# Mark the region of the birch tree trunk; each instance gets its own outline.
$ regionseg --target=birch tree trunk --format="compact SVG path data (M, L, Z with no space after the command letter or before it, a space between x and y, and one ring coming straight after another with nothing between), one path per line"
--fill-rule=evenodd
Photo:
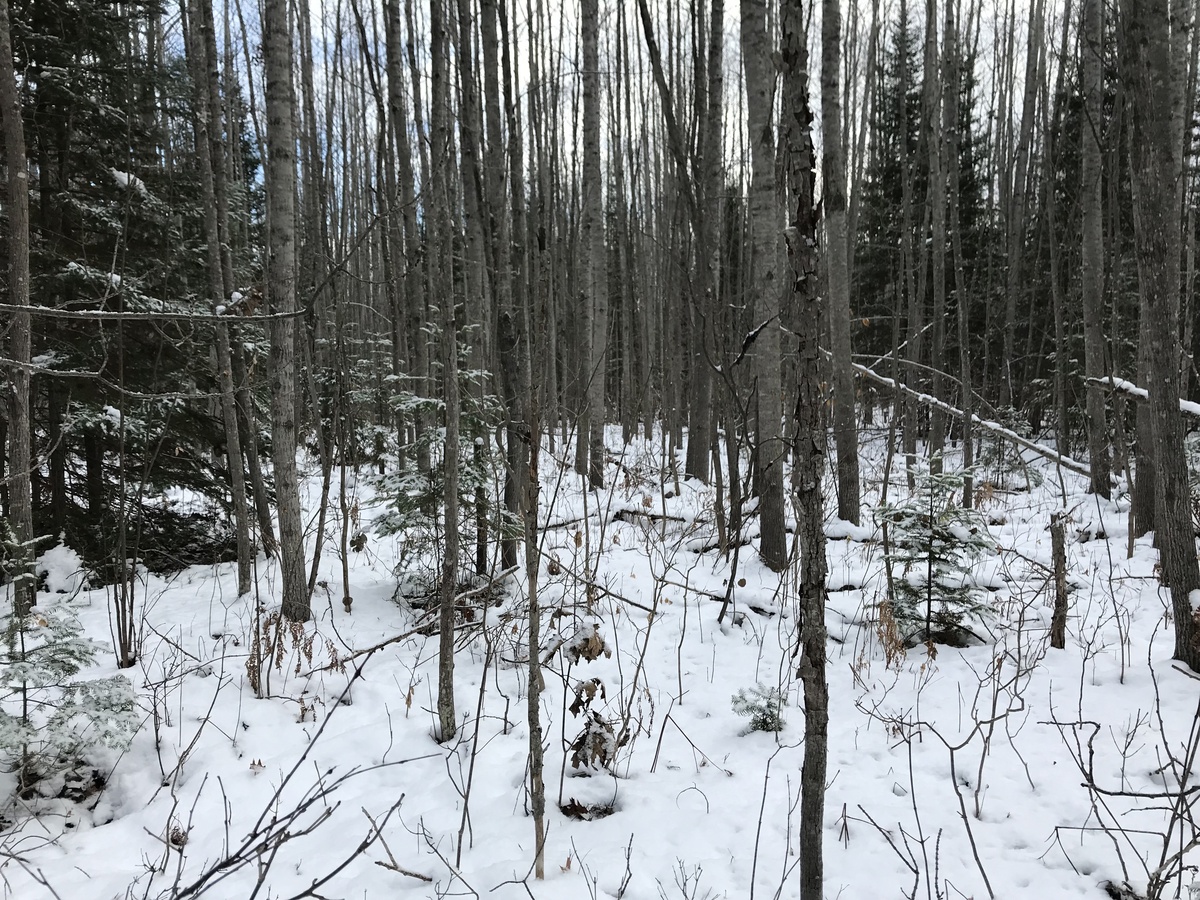
M752 169L748 203L750 294L754 301L755 325L764 325L756 340L754 360L757 383L757 446L760 498L760 553L765 565L778 573L786 567L788 554L784 515L781 357L780 294L786 281L778 276L784 260L779 228L782 222L780 196L776 188L773 113L775 67L772 58L772 40L767 28L765 0L741 0L741 43L747 95L747 114Z
M855 388L851 356L850 321L850 280L847 239L847 201L841 101L842 29L840 0L822 0L822 48L821 93L825 224L827 243L825 248L829 287L829 315L833 390L833 429L837 450L837 475L838 517L858 525L861 515L857 429L855 421Z
M291 621L304 621L312 616L304 571L304 552L296 457L297 444L295 342L294 314L296 307L295 197L296 181L292 47L287 0L265 0L263 18L263 51L266 86L266 132L268 155L266 170L267 211L269 226L266 294L271 318L270 380L271 388L272 452L281 555L282 614Z

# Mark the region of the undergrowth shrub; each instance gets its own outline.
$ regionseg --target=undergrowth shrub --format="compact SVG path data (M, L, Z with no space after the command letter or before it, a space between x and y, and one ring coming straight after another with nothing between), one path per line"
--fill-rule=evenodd
M750 718L749 731L780 732L784 726L782 711L784 699L780 689L757 683L754 687L739 689L732 697L732 708L736 715Z
M972 567L993 546L981 516L976 511L963 508L956 501L963 488L962 472L931 472L928 467L917 476L916 489L910 497L895 504L884 504L875 511L876 521L884 528L886 540L885 563L888 567L888 610L905 645L940 643L963 647L973 634L969 624L990 614L982 591L973 584Z
M9 772L16 775L16 791L24 797L58 795L65 782L87 767L101 747L122 750L127 748L140 723L132 684L122 675L99 678L79 678L80 673L93 663L102 648L86 636L70 602L51 602L35 607L26 617L10 616L0 654L0 759Z
M406 448L406 463L395 471L373 476L372 483L385 508L374 524L382 534L400 537L396 574L400 577L399 593L405 596L421 596L436 590L440 580L440 562L444 549L444 521L441 513L445 496L444 428L440 425L421 429L414 444ZM460 561L473 561L480 513L488 534L494 539L522 534L521 526L492 496L494 485L503 483L504 455L487 436L493 434L504 418L502 403L492 394L480 396L479 383L486 381L487 373L479 369L461 372L462 391L461 428L463 436L459 457L459 504L461 519L457 534ZM415 419L429 423L441 421L445 403L439 398L422 397L410 392L400 392L392 399L392 407L409 420ZM431 461L425 472L415 463L419 458Z
M1042 472L1025 461L1020 446L1002 435L986 430L980 436L980 446L975 458L974 476L978 490L1023 491L1033 491L1045 481ZM1011 408L999 410L998 417L1001 426L1022 437L1028 438L1033 437L1025 414Z

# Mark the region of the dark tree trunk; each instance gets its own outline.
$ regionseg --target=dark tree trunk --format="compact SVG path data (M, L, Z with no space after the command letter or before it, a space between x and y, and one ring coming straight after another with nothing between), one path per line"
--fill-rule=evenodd
M440 742L451 741L457 732L454 691L454 632L459 550L459 425L460 403L458 379L455 302L449 245L452 241L449 179L452 160L448 107L450 98L447 52L448 41L442 0L432 0L430 7L431 105L431 220L430 224L431 280L439 304L443 361L443 389L445 400L445 435L443 447L444 485L444 524L439 613L439 655L437 704Z
M1163 572L1172 598L1176 635L1174 656L1200 672L1200 632L1191 592L1200 589L1179 396L1179 330L1178 326L1180 225L1179 208L1180 144L1175 138L1182 91L1172 59L1171 22L1167 0L1123 0L1121 7L1125 75L1127 79L1131 125L1131 166L1136 189L1134 209L1135 240L1144 323L1141 336L1148 340L1149 394L1148 407L1155 462L1156 537Z
M823 900L823 823L828 751L828 697L825 610L826 561L822 485L826 451L826 430L820 376L819 328L820 306L816 251L816 216L813 199L814 163L807 79L807 56L800 0L784 0L781 11L783 88L782 134L792 210L786 234L790 264L790 317L797 336L794 476L801 557L800 596L801 627L798 668L803 688L805 719L805 746L801 777L801 814L799 846L801 900Z
M1084 331L1085 375L1089 380L1106 375L1103 326L1104 318L1104 269L1101 142L1103 133L1102 102L1103 0L1082 0L1081 46L1084 104L1081 140L1081 209L1082 213L1081 270ZM1111 492L1111 467L1105 397L1100 385L1089 382L1087 389L1087 421L1092 492L1107 499Z
M9 549L17 558L13 612L19 617L28 613L35 603L36 583L33 570L34 540L32 513L30 397L31 385L31 319L28 310L30 295L29 183L22 115L13 66L8 0L0 0L0 121L3 132L3 148L8 177L8 251L10 304L18 309L12 313L8 351L11 362L8 369L11 388L7 433L9 445L9 514L15 546Z

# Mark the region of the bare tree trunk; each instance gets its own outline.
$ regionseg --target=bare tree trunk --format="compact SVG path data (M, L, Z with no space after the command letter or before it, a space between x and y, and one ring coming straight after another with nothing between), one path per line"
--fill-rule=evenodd
M1130 513L1135 536L1143 536L1155 529L1157 512L1157 464L1153 434L1153 416L1150 404L1137 404L1135 409L1134 480ZM1137 382L1148 385L1152 378L1151 339L1149 311L1145 302L1139 305L1138 340L1136 355ZM1131 115L1126 117L1123 135L1127 154L1132 160L1133 146L1133 128ZM1141 179L1131 178L1130 185L1134 208L1138 208L1141 201ZM1138 255L1137 266L1139 282L1142 278L1143 260Z
M603 196L600 157L600 80L598 46L599 13L597 0L581 0L581 28L583 79L583 166L581 177L583 194L582 253L584 258L581 326L582 358L588 364L583 371L583 399L576 467L581 473L586 469L591 488L603 488L606 361L608 322L608 302L605 269Z
M855 385L851 363L850 312L850 276L848 256L845 149L842 138L841 69L841 12L839 0L822 0L822 65L821 76L825 229L827 237L826 264L829 281L829 314L832 361L834 435L837 447L838 517L859 525L861 515L858 444L855 416Z
M716 273L714 252L708 245L710 233L715 236L717 223L714 211L702 206L703 199L689 170L687 142L681 126L655 34L647 0L637 0L647 52L660 99L669 151L674 163L674 172L696 243L696 256L703 284L694 299L693 337L706 304L704 299L714 285ZM707 482L710 470L711 378L702 347L693 341L689 410L691 415L685 470L691 477ZM674 355L681 342L663 335L663 375L670 378L673 392L678 393L678 366L666 357ZM677 435L679 403L663 404L674 411L671 431ZM722 34L723 5L719 1L721 16L712 16ZM719 155L719 138L715 148L703 155L706 160ZM679 322L668 318L664 310L664 323L677 330ZM706 130L709 137L719 131L719 120L715 127ZM720 53L715 53L719 70ZM720 100L716 104L719 119ZM710 47L710 60L715 48Z
M231 301L231 285L226 284L218 219L218 201L215 182L215 171L223 154L214 158L214 151L219 145L212 134L213 114L211 87L215 89L215 46L210 57L214 67L209 71L209 45L214 39L211 27L206 27L206 20L211 22L211 7L207 17L200 7L210 0L192 0L188 4L189 33L187 43L187 53L194 91L194 124L197 165L200 176L209 293L216 313L220 316ZM251 567L253 552L250 536L248 506L232 369L231 348L227 323L220 321L215 326L217 374L225 430L226 456L231 488L237 549L238 595L246 595L251 589Z
M1056 449L1063 455L1070 453L1070 428L1067 403L1066 380L1069 352L1067 344L1065 316L1065 293L1061 266L1057 217L1057 200L1053 175L1057 165L1058 147L1057 138L1061 122L1060 98L1064 96L1065 73L1067 68L1069 29L1071 12L1071 0L1066 0L1062 21L1059 64L1052 99L1044 96L1042 115L1043 127L1045 131L1042 188L1045 217L1044 225L1047 236L1055 347L1053 383L1053 392L1056 427ZM1048 82L1041 87L1044 92L1049 90Z
M853 158L851 165L851 185L847 216L848 253L848 270L852 275L854 268L857 227L862 200L863 173L868 155L867 142L872 122L872 114L878 93L877 86L879 77L878 48L881 24L880 17L880 0L871 0L872 14L866 53L866 67L863 82L863 100L859 118ZM853 123L848 123L852 130Z
M544 298L538 291L529 291L528 236L541 233L546 224L535 215L526 217L525 174L523 131L514 99L512 45L505 4L483 0L482 14L489 144L488 153L489 199L500 205L504 194L504 147L501 134L497 74L502 75L510 192L511 230L504 207L492 207L497 234L511 237L496 241L496 265L501 282L500 330L511 330L510 373L512 392L519 396L518 408L509 411L510 464L523 464L526 470L510 481L520 489L518 508L524 528L525 563L529 606L527 720L529 727L530 809L534 823L534 876L544 878L545 822L545 791L540 707L543 682L541 671L540 636L538 512L542 385L534 363L532 336L536 327L540 336L546 333L545 307L539 305ZM531 94L540 90L537 65L531 60ZM534 29L541 20L530 11L529 21ZM498 41L496 34L497 18L502 31ZM499 66L495 58L497 48L501 51Z
M807 56L800 0L783 0L781 11L783 88L782 135L793 211L786 234L791 269L790 310L798 340L794 478L796 486L797 524L801 548L800 601L801 629L798 668L803 687L805 719L805 746L801 777L801 816L799 846L801 900L823 900L823 824L828 748L828 686L826 672L825 586L826 568L822 474L825 463L826 433L820 377L819 289L816 252L816 217L813 200L814 163L807 81Z
M232 371L238 405L239 428L241 433L244 458L246 462L258 522L259 536L265 553L269 556L277 553L278 545L275 536L270 500L265 481L259 456L256 425L258 416L249 387L249 376L245 362L244 344L239 340L231 339Z
M1066 563L1065 516L1061 511L1052 514L1050 525L1052 552L1052 563L1055 581L1055 590L1053 612L1050 633L1050 646L1056 649L1065 649L1066 627L1068 608L1068 588L1066 572Z
M460 404L458 377L455 303L449 246L452 239L450 212L449 170L452 163L450 135L447 45L443 0L432 0L430 7L431 96L430 103L431 158L430 163L430 225L431 283L441 310L443 361L443 390L445 401L445 435L443 447L444 507L444 543L441 576L439 623L438 715L440 742L447 742L455 736L457 729L454 692L454 631L459 549L459 426Z
M29 182L22 114L14 73L8 0L0 0L0 120L3 130L4 158L8 174L8 250L10 303L18 309L12 315L8 353L12 362L9 368L11 388L8 426L9 455L8 502L15 547L9 549L18 559L14 581L14 616L25 616L36 603L36 580L33 570L34 540L32 516L30 391L31 387L31 319L28 311L30 282L29 251Z
M905 358L920 364L923 350L923 299L916 287L916 249L914 242L915 165L909 144L907 124L900 129L901 174L902 190L901 207L901 292L905 298L906 338ZM913 488L916 457L916 440L918 408L912 397L905 399L903 406L903 433L902 437L909 487ZM899 58L899 88L903 120L907 118L907 97L910 87L911 74L908 69L908 52L901 52ZM900 0L898 46L906 47L909 24L907 0Z
M761 536L760 551L764 564L777 573L786 567L788 554L783 489L783 463L780 298L785 280L778 275L785 261L779 229L782 211L775 175L776 152L773 121L775 70L772 58L773 42L766 26L766 5L764 0L741 0L741 47L744 62L752 171L748 203L750 294L754 298L755 326L762 328L755 342L755 373L757 381L757 463L759 474Z
M1007 406L1016 406L1021 385L1015 384L1018 376L1014 371L1015 335L1018 311L1018 297L1024 291L1023 276L1023 259L1027 219L1026 192L1039 78L1038 73L1045 16L1045 0L1033 0L1029 13L1029 37L1026 55L1025 83L1019 134L1012 165L1012 187L1006 212L1007 250L1006 291L1003 353L1002 357L1004 401Z
M1181 115L1180 68L1173 64L1168 0L1123 0L1121 6L1125 76L1128 80L1132 134L1131 168L1137 189L1134 206L1135 239L1142 306L1152 380L1148 383L1155 464L1156 535L1163 573L1170 590L1175 622L1175 657L1200 672L1200 630L1191 592L1200 589L1179 399L1179 338L1178 319L1180 224L1178 191L1181 165L1175 119Z
M418 325L425 320L425 274L420 259L420 236L418 224L415 178L409 132L409 117L404 85L404 47L402 40L399 0L385 0L383 7L386 50L387 90L393 144L395 148L398 195L403 232L402 259L395 260L397 268L402 267L403 303L392 313L397 321L395 328L399 331L407 320L407 334L400 338L402 346L407 350L407 374L413 385L413 392L420 396L428 396L426 341ZM399 418L395 424L402 454L406 443L405 422ZM428 468L428 461L423 453L418 459L418 468ZM418 413L413 424L419 431L423 426L423 417ZM416 335L412 333L414 324L418 326Z
M1081 48L1084 110L1082 118L1080 199L1082 219L1081 232L1081 273L1084 334L1085 377L1089 379L1086 404L1092 492L1107 499L1111 493L1111 470L1105 397L1100 387L1090 380L1106 375L1103 326L1104 316L1104 269L1101 144L1103 131L1102 90L1104 3L1100 0L1082 0Z
M697 263L700 268L701 291L695 298L691 321L692 359L689 374L689 434L685 468L689 475L707 483L710 474L711 446L716 434L713 396L714 380L708 346L717 310L720 248L721 198L723 183L723 110L724 0L711 0L708 36L705 95L707 107L701 122L701 158L696 180L699 184L703 213L697 229Z
M296 307L295 215L296 170L295 166L294 97L292 78L292 45L287 0L265 0L263 19L263 51L266 79L267 150L266 185L269 228L269 250L267 272L268 308L272 315L270 360L272 445L281 554L282 614L291 621L306 621L312 614L305 580L303 539L296 458L297 443L294 311Z
M430 318L430 293L432 277L430 270L432 248L426 243L424 257L417 266L413 258L409 260L410 280L409 337L413 344L414 382L421 396L432 396L431 377L430 342L425 327ZM418 65L416 49L415 26L412 0L405 0L405 21L407 29L406 52L413 96L413 118L418 154L422 209L425 223L431 220L431 211L424 187L430 185L429 142L424 119L421 86L423 67ZM417 467L420 472L428 473L432 467L427 443L421 441L418 445ZM420 241L418 233L414 231L409 247L411 253L416 254ZM419 412L413 430L418 433L427 424ZM412 205L406 203L406 208L412 209L415 218L415 199ZM402 167L401 176L403 183L405 174Z
M955 90L954 86L942 82L938 56L936 0L926 0L924 120L929 182L931 289L931 346L930 359L933 370L931 378L931 392L934 397L945 401L944 368L946 296L946 216L947 168L941 131L942 121L941 107L946 91ZM941 471L947 419L935 408L930 417L929 451L931 471ZM955 0L944 0L948 5Z
M520 426L520 404L526 401L521 395L519 349L520 334L514 324L505 325L506 320L513 320L513 275L510 252L511 234L505 178L505 147L503 139L500 92L500 44L497 28L497 0L481 0L481 40L483 55L484 106L486 115L486 144L484 159L486 197L484 206L488 209L495 306L490 318L499 322L496 345L502 390L505 401L505 446L506 458L503 493L505 509L512 515L520 515L521 491L524 444ZM517 541L506 532L501 538L501 566L507 568L517 564Z
M969 326L969 289L965 275L960 218L960 176L961 172L959 135L960 91L959 31L955 18L956 3L946 1L943 46L943 121L942 136L946 146L945 157L948 168L948 210L954 266L957 334L959 346L959 365L962 402L963 486L962 505L969 510L974 502L973 473L974 454L972 410L974 405Z
M534 875L539 881L545 876L545 792L540 701L543 688L543 678L541 669L540 614L538 582L540 561L538 537L539 458L540 428L536 388L530 376L526 381L526 403L530 440L529 467L524 483L522 505L525 545L525 561L528 603L528 662L527 721L529 728L530 811L534 824ZM531 376L532 366L528 340L523 351L522 370Z

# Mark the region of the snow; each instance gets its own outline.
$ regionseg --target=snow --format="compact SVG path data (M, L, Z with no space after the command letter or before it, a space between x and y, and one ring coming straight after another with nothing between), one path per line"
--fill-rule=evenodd
M1124 379L1109 376L1102 379L1098 379L1101 383L1109 385L1114 389L1144 400L1149 400L1149 392ZM1190 415L1200 417L1200 403L1180 398L1179 403L1181 411Z
M120 188L134 191L143 198L150 198L150 193L144 182L136 176L110 167L109 171Z
M652 442L637 445L606 473L609 490L585 491L566 461L543 454L541 597L546 667L541 719L546 750L546 880L528 879L534 841L526 791L528 744L523 572L507 580L498 606L482 606L464 628L455 673L460 737L436 744L437 637L420 632L430 612L393 599L396 563L412 561L404 536L384 537L371 524L381 508L363 473L352 490L367 545L348 557L353 612L343 610L336 473L308 648L285 639L278 666L267 665L270 698L256 700L245 668L260 616L280 600L277 563L260 555L251 597L238 597L233 564L191 568L167 577L140 573L134 589L142 622L141 658L129 673L140 692L146 722L127 754L113 760L104 792L36 821L17 810L6 842L24 861L5 865L9 896L32 900L56 896L81 900L166 896L213 872L210 899L250 897L258 875L254 854L246 867L214 868L273 816L295 836L279 846L259 896L292 897L350 860L317 894L330 897L421 898L458 894L505 898L799 897L797 842L804 717L793 655L797 637L794 573L781 578L760 565L753 542L739 553L737 573L712 549L712 489L662 473ZM830 519L829 540L829 767L824 822L826 897L897 898L934 878L945 896L1097 898L1101 882L1129 880L1140 892L1163 858L1171 803L1146 797L1178 788L1166 750L1182 759L1196 715L1196 683L1173 664L1168 595L1155 579L1156 552L1142 539L1126 559L1127 518L1119 506L1088 495L1084 479L1068 473L1070 615L1066 650L1050 650L1049 516L1064 506L1056 478L1031 493L994 493L985 510L995 548L972 572L996 613L975 647L914 648L892 661L873 620L887 583L875 530ZM566 708L590 679L601 680L589 707L611 722L628 715L631 739L621 747L599 734L616 765L572 769L569 746L585 723ZM77 555L58 545L38 560L50 591L80 592L82 620L93 639L108 640L112 586L86 590ZM749 732L731 697L761 684L783 692L782 733ZM865 440L865 522L878 499L881 446ZM320 497L319 477L305 483L308 522ZM405 633L404 638L346 664L352 652ZM731 578L735 614L715 622ZM590 822L561 813L562 805L596 811ZM293 823L285 818L306 796L315 803ZM1086 771L1108 795L1096 799L1083 786ZM383 838L357 852L375 821ZM115 674L111 656L94 674ZM901 497L895 472L888 498Z
M870 540L874 533L874 529L866 526L860 526L848 521L840 519L834 519L825 526L824 532L827 537L834 540L849 540L861 542Z
M77 552L67 547L60 542L43 553L37 561L37 573L44 583L44 590L52 594L62 594L75 595L86 586L86 575L83 561Z

